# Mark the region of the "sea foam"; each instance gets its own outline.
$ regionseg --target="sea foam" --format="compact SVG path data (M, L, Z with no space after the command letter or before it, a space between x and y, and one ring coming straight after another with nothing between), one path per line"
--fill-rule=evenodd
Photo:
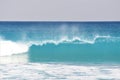
M59 64L60 63L55 64L57 63L53 64L55 63L49 64L34 63L31 63L27 64L12 64L0 65L0 69L1 69L0 73L1 75L0 80L12 79L13 80L15 79L20 80L39 80L37 79L46 80L89 80L87 79L92 80L120 80L119 73L120 75L120 69L119 65L114 66L110 65L112 66L103 65L99 66L91 65L79 65Z
M0 56L8 56L14 54L24 53L28 51L29 49L29 47L25 44L17 42L15 42L8 40L0 40Z

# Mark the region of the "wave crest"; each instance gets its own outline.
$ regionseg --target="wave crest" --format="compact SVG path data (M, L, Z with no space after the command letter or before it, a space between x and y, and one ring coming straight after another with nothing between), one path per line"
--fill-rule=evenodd
M66 36L62 37L61 39L57 40L50 40L36 41L29 41L28 45L29 43L29 46L34 45L42 45L40 46L52 43L53 44L57 45L63 43L71 43L75 44L73 43L82 44L94 44L95 43L97 39L107 39L112 37L108 36L96 36L92 39L86 39L78 37L75 37L70 39Z

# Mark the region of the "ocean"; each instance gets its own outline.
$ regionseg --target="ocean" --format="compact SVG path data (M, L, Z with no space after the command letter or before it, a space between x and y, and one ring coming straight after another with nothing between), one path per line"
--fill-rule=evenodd
M37 22L33 21L35 22L0 22L0 80L120 80L120 22Z

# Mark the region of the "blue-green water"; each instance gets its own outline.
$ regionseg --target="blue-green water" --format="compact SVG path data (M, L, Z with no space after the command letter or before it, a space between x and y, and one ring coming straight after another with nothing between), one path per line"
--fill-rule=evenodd
M50 61L55 62L76 62L85 63L83 62L88 63L98 63L102 62L100 63L109 62L116 63L120 63L120 44L112 42L110 44L109 42L107 43L101 42L103 43L89 44L69 44L71 43L67 44L68 43L64 44L55 45L53 44L43 45L42 47L36 46L34 46L30 47L29 56L29 60L32 62L52 62Z
M9 75L3 74L2 72L0 73L4 75L1 79L5 80L8 79L32 79L30 80L37 79L44 79L45 76L47 80L53 80L60 79L65 80L72 79L76 80L80 79L81 80L85 80L88 78L91 80L97 79L98 80L105 79L109 79L113 80L120 79L117 75L119 75L120 69L119 70L120 58L120 22L0 22L0 69L3 69L3 72L9 73ZM19 77L24 75L20 75L21 71L22 71L24 71L25 67L27 67L29 76L25 74L24 73L25 77ZM9 71L10 69L14 71L15 70L15 74L18 72L19 76L15 75L11 75ZM62 75L63 73L57 70L59 69L62 71L66 70L66 74ZM33 75L38 77L34 78L36 77L30 77L30 75L35 73L39 73L38 74ZM11 66L8 70L4 70L4 67L9 67L7 66ZM14 66L22 66L15 69L12 68L17 68ZM31 68L29 67L33 67L33 73ZM109 73L105 76L102 76L107 73ZM20 72L18 69L22 69L21 70ZM42 66L46 68L44 68L40 67ZM51 70L55 68L57 69L53 70ZM53 73L51 72L49 71L53 71ZM20 63L19 65L17 64ZM92 72L94 73L89 73ZM69 76L64 76L67 75ZM81 75L82 77L79 76Z

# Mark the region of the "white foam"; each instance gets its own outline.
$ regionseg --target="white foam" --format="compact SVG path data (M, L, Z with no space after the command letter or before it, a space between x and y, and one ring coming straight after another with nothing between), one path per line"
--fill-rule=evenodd
M0 69L1 69L0 73L1 75L0 80L13 79L17 79L24 80L22 79L31 80L39 80L37 79L44 80L89 80L87 79L92 80L120 80L119 73L120 73L120 69L119 64L117 67L113 66L98 66L90 65L92 66L82 65L76 65L72 64L74 65L61 64L57 63L58 64L51 63L53 64L35 63L31 63L29 64L12 64L0 65Z
M61 39L57 40L50 40L36 41L30 41L28 42L29 46L34 45L32 44L37 45L42 45L40 46L45 45L51 43L55 44L56 45L63 43L75 43L73 42L78 41L79 44L83 44L87 43L90 44L94 44L95 43L97 39L102 38L106 38L104 39L112 38L109 36L100 36L96 35L93 39L88 39L77 37L77 36L70 39L66 36L63 36Z
M29 50L29 46L25 44L17 42L13 42L9 40L0 40L0 56L7 56L15 54L24 53L28 51Z

